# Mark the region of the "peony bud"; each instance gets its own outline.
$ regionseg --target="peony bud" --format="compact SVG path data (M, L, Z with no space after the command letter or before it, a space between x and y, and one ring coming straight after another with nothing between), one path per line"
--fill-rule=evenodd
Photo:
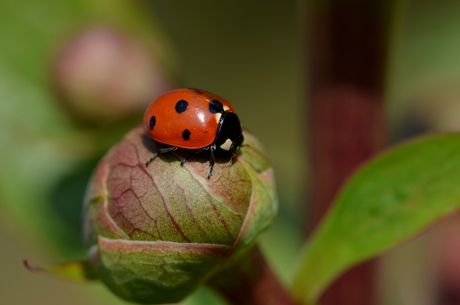
M180 161L190 153L179 150L160 156L146 168L145 163L160 146L146 135L142 128L136 127L102 159L89 184L85 200L84 221L84 238L89 251L91 270L86 274L94 274L116 294L129 301L147 304L172 303L180 301L223 267L227 267L253 247L262 232L270 226L276 212L276 197L272 170L260 144L251 133L244 131L245 143L231 165L227 160L217 160L212 178L208 179L209 163L206 153L199 154L181 167Z
M73 118L80 122L84 122L98 125L110 122L115 122L133 115L143 113L148 101L162 92L171 89L172 83L160 58L144 44L113 28L105 27L97 27L82 32L69 41L58 55L53 67L54 81L62 100L63 104Z

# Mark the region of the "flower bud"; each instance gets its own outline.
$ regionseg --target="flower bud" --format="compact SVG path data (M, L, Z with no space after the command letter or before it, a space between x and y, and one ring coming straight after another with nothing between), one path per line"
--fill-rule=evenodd
M160 60L147 46L115 29L107 27L97 27L82 32L71 39L58 55L53 68L55 84L61 97L63 104L71 116L78 121L97 125L105 123L118 121L133 115L143 113L148 101L159 94L172 88L172 84Z
M180 150L160 156L146 168L145 163L159 147L157 143L147 137L141 127L136 127L102 159L89 184L85 200L84 223L84 236L96 274L114 293L129 301L147 304L171 303L180 301L222 267L232 263L255 244L260 234L269 227L276 212L276 199L273 172L259 142L251 133L244 131L245 142L238 155L234 156L232 165L226 160L217 160L213 175L208 179L209 155L202 153L192 158L182 166L179 162L191 152Z

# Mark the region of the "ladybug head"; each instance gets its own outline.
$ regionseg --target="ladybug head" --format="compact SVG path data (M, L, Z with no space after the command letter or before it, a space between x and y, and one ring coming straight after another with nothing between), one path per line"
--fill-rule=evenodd
M239 119L235 113L225 112L222 116L220 122L219 128L215 138L215 142L216 149L226 152L230 155L234 155L242 144L244 140L242 133L242 128Z

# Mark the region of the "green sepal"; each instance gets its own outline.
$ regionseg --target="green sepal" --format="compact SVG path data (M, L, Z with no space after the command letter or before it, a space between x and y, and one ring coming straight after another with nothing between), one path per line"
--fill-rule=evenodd
M178 302L187 296L211 276L216 268L220 265L229 249L227 245L167 242L161 241L153 241L112 240L103 237L99 237L97 249L98 262L96 264L100 279L116 294L126 300L143 304L151 304L174 303Z

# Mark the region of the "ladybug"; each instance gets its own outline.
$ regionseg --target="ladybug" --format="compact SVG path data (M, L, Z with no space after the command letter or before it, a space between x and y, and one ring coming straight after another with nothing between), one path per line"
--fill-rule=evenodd
M146 167L159 155L179 149L194 150L191 154L181 161L181 165L185 164L191 157L204 151L210 151L210 168L207 178L211 177L215 161L215 153L231 159L243 143L242 127L239 119L230 103L224 99L215 95L201 90L188 88L189 89L177 89L160 96L149 105L144 115L144 124L147 134L154 140L168 146L159 150L145 163Z

